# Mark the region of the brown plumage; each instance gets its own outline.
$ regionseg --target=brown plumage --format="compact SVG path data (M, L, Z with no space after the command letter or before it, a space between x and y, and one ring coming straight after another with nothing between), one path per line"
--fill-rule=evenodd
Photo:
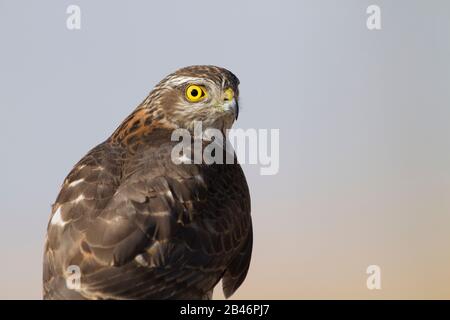
M203 126L223 130L229 129L237 116L238 80L230 71L212 66L194 66L181 69L162 80L149 95L106 141L93 149L77 163L65 180L53 208L48 227L44 256L44 299L206 299L211 297L214 286L222 279L224 294L229 298L245 279L250 263L252 247L252 229L250 213L250 197L245 177L239 164L175 164L171 158L171 151L176 142L171 141L171 132L178 127L193 131L193 121L203 121ZM187 101L186 88L192 84L202 86L207 93L203 100L196 102ZM68 266L78 266L81 273L80 286L75 290L67 286ZM230 88L234 94L233 102L223 93Z

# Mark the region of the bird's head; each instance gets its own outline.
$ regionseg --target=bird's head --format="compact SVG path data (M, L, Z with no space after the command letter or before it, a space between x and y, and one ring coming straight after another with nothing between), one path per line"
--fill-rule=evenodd
M223 131L230 128L234 122L238 118L239 108L238 102L239 94L238 86L240 82L235 75L226 69L214 66L190 66L178 70L165 78L156 86L149 96L149 105L163 113L165 119L178 127L192 130L195 122L202 122L203 128L215 128Z
M229 130L238 116L239 110L238 102L239 96L239 80L235 75L226 69L214 66L190 66L178 70L169 75L159 82L144 101L123 121L110 138L113 141L134 147L142 142L142 138L148 137L156 130L161 128L173 130L179 128L187 129L193 132L197 123L201 122L203 131L209 128L221 130L225 136L227 128Z

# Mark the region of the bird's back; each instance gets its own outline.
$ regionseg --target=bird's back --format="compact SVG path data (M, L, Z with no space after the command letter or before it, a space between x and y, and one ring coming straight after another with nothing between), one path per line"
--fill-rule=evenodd
M68 176L54 205L48 228L44 257L44 299L201 299L210 298L215 285L222 277L225 295L230 297L244 280L249 266L252 247L252 234L250 212L250 199L245 177L239 164L175 164L171 158L174 142L170 141L169 132L162 131L132 150L109 140L90 151L74 168Z

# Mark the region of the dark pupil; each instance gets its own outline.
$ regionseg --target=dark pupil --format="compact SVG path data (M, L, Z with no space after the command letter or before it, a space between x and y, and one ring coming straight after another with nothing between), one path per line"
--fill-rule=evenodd
M198 96L198 90L197 89L193 89L191 92L191 95L194 97Z

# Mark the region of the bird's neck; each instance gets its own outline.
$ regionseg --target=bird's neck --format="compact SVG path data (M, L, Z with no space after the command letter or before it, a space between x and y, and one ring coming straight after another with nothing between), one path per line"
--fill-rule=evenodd
M145 144L149 139L151 135L162 130L164 131L177 129L176 126L168 121L162 113L146 106L141 106L128 116L114 132L109 139L110 142L132 149L136 149L141 144Z

